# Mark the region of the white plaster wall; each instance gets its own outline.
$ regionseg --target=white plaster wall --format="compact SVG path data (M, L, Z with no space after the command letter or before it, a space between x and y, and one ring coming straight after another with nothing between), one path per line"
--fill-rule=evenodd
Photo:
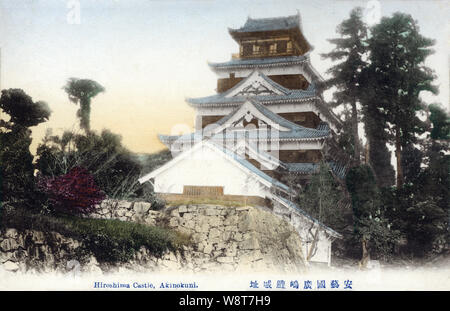
M162 193L174 193L179 194L183 193L183 185L202 186L224 186L224 195L244 195L265 197L267 189L260 181L253 177L248 175L248 173L235 165L229 160L222 157L219 153L220 151L213 151L207 146L203 146L195 151L189 156L155 177L155 191Z

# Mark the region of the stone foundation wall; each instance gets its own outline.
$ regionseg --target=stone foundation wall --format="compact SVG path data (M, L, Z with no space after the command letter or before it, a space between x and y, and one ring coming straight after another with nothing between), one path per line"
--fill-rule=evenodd
M160 221L160 217L162 216L161 212L157 211L151 210L151 203L145 202L134 202L122 200L104 200L101 204L97 206L95 211L89 216L90 218L111 219L118 219L118 220L135 222L148 224L150 225L154 225Z
M268 211L253 207L229 207L210 205L183 205L165 212L168 214L165 218L168 222L168 226L184 233L192 235L193 244L192 251L188 252L190 266L194 271L219 269L223 270L278 271L297 271L302 269L304 265L302 250L302 241L294 228L285 221Z
M167 226L191 236L193 243L176 252L166 252L162 257L158 258L149 253L145 248L141 248L130 262L114 266L99 264L93 256L81 267L81 271L100 273L123 268L135 271L190 271L194 272L235 271L249 271L296 272L303 271L304 266L301 237L289 223L267 211L253 207L229 207L214 205L183 205L175 207L167 207L160 211L152 211L149 202L104 201L90 217L131 221L154 225ZM32 270L45 271L56 270L69 273L74 267L69 262L75 258L75 252L83 242L64 237L58 233L29 231L19 232L14 229L9 229L0 233L0 268L11 272Z

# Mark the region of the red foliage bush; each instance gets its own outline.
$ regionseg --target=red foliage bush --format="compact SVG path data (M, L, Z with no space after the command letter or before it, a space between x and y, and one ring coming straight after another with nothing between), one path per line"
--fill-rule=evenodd
M105 194L98 187L95 183L93 176L85 169L81 167L75 167L68 172L67 174L52 178L40 178L38 182L38 186L47 196L49 201L55 210L77 214L86 214L92 212L95 208L95 206L105 199Z

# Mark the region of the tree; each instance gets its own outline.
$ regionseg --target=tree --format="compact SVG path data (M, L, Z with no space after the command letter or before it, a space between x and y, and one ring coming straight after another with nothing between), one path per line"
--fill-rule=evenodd
M79 167L74 167L67 174L52 178L41 177L38 183L39 188L47 195L50 203L54 209L60 212L79 214L88 214L95 210L95 205L99 204L105 197L105 195L95 183L93 177L86 169Z
M429 107L430 114L429 118L433 126L432 131L431 129L430 137L435 140L450 140L450 117L439 105L435 104L431 104Z
M306 212L320 222L336 230L340 231L344 229L345 225L344 216L346 211L343 208L341 203L345 197L342 190L331 173L331 169L327 163L321 162L317 173L313 175L303 191L300 191L294 201ZM309 232L312 237L312 242L309 247L306 256L307 262L313 257L317 250L317 246L319 239L319 234L320 226L316 223L312 223L310 228L308 228Z
M339 203L344 197L341 189L334 179L330 172L330 168L327 163L321 162L319 167L319 171L311 177L311 179L303 191L299 192L296 201L299 206L314 218L333 228L337 228L342 226L343 217L342 209L339 208Z
M381 255L385 255L389 253L397 238L398 233L390 229L391 225L384 216L384 211L381 204L380 192L377 186L374 174L369 165L362 165L357 167L353 167L348 173L346 177L347 188L351 196L354 220L354 234L361 244L362 254L360 264L364 268L370 259L370 254L371 250Z
M322 54L322 57L329 58L333 61L339 60L341 62L333 66L326 72L333 76L326 83L329 87L334 86L337 90L334 94L334 107L344 107L345 110L350 111L350 117L351 133L353 144L353 157L357 164L359 164L361 151L358 129L359 118L357 105L361 97L361 93L360 76L366 64L364 57L367 52L366 42L367 36L367 28L362 19L362 8L356 8L351 11L349 19L345 20L337 27L337 31L341 36L341 38L327 40L336 45L335 49L331 52L326 54ZM348 104L351 109L345 109Z
M76 104L80 105L77 115L80 120L80 128L84 129L86 133L90 131L90 122L91 100L100 93L105 91L104 87L99 84L95 81L87 79L70 78L66 84L63 88L69 96L69 100Z
M431 105L430 114L427 123L427 136L418 141L420 150L411 144L402 150L402 166L404 170L405 182L402 188L383 189L383 202L385 213L392 224L392 228L398 230L407 241L406 249L410 254L421 257L434 252L439 252L443 250L448 240L448 225L450 178L450 155L446 154L448 150L448 141L444 137L448 137L450 128L445 126L449 116L436 105Z
M434 76L431 70L424 65L425 60L433 51L429 48L434 44L433 40L423 37L419 32L419 28L416 21L409 15L396 13L391 17L384 17L379 24L375 25L371 30L371 36L369 40L370 64L367 70L365 83L372 89L372 95L376 93L376 101L372 101L372 111L377 111L378 122L385 123L389 141L395 146L395 154L397 161L397 175L396 179L397 187L402 187L404 182L404 175L402 167L402 149L416 141L416 135L425 132L425 125L418 117L418 112L423 111L425 107L420 99L419 94L423 91L438 92L432 84Z
M388 127L385 114L380 112L378 109L376 90L370 82L369 84L370 79L366 79L362 82L365 91L362 100L362 117L364 124L368 147L368 158L366 158L366 163L370 164L375 174L378 186L381 188L392 186L395 182L395 171L391 163L391 153L387 146L389 140L389 136L387 132L387 127ZM366 70L363 74L368 74Z
M429 119L431 123L429 138L425 139L423 155L423 168L417 178L412 191L414 192L414 202L407 207L407 217L409 221L406 231L410 248L416 255L422 256L431 251L438 252L448 243L449 228L450 188L450 156L448 153L449 149L450 131L450 118L448 114L436 104L429 105L430 112Z
M92 131L85 135L66 131L60 136L52 136L49 134L45 136L43 142L37 147L37 156L36 167L41 174L45 176L53 177L68 173L73 168L79 166L86 168L94 177L97 184L108 196L116 198L127 198L138 194L135 193L140 187L138 180L141 170L141 165L137 157L134 155L122 145L121 136L104 129L99 135Z
M34 180L33 156L29 149L32 140L30 127L35 126L47 120L51 113L47 104L41 101L35 102L22 89L9 89L2 91L0 99L0 109L9 116L9 120L0 119L0 200L9 205L19 204L24 205L33 206Z
M13 126L19 126L25 128L35 126L48 120L51 113L47 103L42 101L33 102L32 98L25 93L22 89L9 89L7 90L2 90L0 101L0 107L4 112L10 116L9 124ZM2 124L6 126L6 123Z

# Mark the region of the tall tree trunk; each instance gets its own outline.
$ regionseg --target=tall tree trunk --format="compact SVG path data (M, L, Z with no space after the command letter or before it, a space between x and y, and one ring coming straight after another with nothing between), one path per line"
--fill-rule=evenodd
M370 255L368 251L368 241L364 238L363 237L361 241L362 251L362 257L359 263L359 267L362 268L366 268L368 263L370 259Z
M397 166L397 177L396 181L397 185L397 188L401 188L403 186L404 180L403 172L402 163L401 146L399 129L396 129L395 140L395 144L396 150L395 150Z
M82 98L80 101L80 128L84 129L87 135L90 131L90 99L88 98Z
M352 106L352 129L354 140L354 157L357 165L361 164L360 163L360 147L359 143L358 124L358 119L356 102L354 101L351 106Z

